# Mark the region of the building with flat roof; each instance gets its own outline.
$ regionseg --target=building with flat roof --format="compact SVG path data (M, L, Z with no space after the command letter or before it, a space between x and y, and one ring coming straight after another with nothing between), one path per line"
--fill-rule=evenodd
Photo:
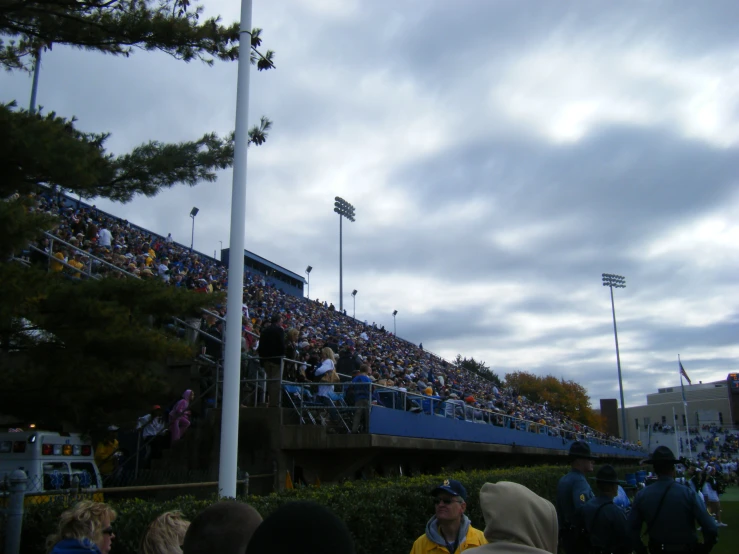
M733 384L739 380L731 378L737 374L732 374L725 380L706 383L688 384L684 386L686 405L684 405L681 387L677 386L661 388L646 396L646 405L626 407L627 439L633 442L640 440L645 445L648 441L651 433L676 430L678 434L685 434L687 428L698 429L705 425L723 427L739 425L739 412L736 408L739 400L739 386ZM621 425L621 409L618 408L618 422L619 433L623 432Z
M304 297L304 286L307 282L304 277L255 254L247 250L244 250L243 257L244 270L258 273L264 276L267 283L273 285L278 289L293 296ZM227 267L230 262L230 249L226 248L221 251L221 258Z

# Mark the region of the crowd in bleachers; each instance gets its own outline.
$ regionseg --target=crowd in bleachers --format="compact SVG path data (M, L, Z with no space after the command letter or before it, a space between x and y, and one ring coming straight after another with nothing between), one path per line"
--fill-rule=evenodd
M306 379L305 371L320 361L320 350L327 346L338 354L338 372L350 374L362 364L369 364L370 378L376 385L387 389L433 397L448 402L445 408L472 418L532 431L541 425L550 434L570 439L587 437L602 440L618 441L552 410L548 406L536 404L509 388L499 388L492 382L435 356L420 347L398 338L383 328L347 316L325 302L312 301L286 294L270 285L263 275L245 271L243 352L256 355L260 331L269 325L272 315L280 313L285 331L289 330L286 357L300 363L286 365L286 378L298 381ZM205 293L226 290L227 270L219 261L192 251L175 243L170 236L161 237L66 197L46 194L38 196L38 210L60 216L60 223L52 235L77 248L71 248L46 239L36 245L60 260L93 274L120 277L120 273L99 260L145 279L159 279L172 285ZM220 320L207 316L199 327L215 338L221 338ZM221 347L216 341L206 340L204 344L208 354L217 359L221 358ZM74 278L77 271L51 260L50 270L68 272ZM50 263L44 255L31 251L31 260L40 263ZM225 315L225 305L219 308L220 316Z

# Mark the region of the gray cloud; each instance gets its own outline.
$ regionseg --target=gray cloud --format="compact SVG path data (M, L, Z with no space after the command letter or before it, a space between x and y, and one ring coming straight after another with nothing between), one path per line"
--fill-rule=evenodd
M310 263L312 296L338 301L338 233L332 198L339 194L357 206L357 222L345 227L344 290L359 289L357 316L392 328L391 310L398 309L399 334L449 357L459 353L487 361L499 374L522 369L576 380L586 386L594 399L618 396L609 296L600 283L601 272L623 273L628 287L616 295L627 403L639 403L659 385L676 384L676 354L681 352L688 372L704 380L720 378L735 367L738 294L734 290L739 208L736 179L739 120L732 81L739 45L735 35L736 3L652 2L625 6L606 2L503 3L410 1L341 3L335 14L323 5L306 2L256 3L254 24L263 27L266 44L277 51L277 71L252 74L250 120L267 113L276 123L267 145L249 151L246 248L299 273ZM234 126L236 65L185 65L162 55L139 52L126 61L57 47L44 58L39 99L46 109L77 116L84 130L113 132L109 146L119 153L147 140L188 140L212 130L225 134ZM207 254L228 243L231 173L226 170L216 183L178 189L122 206L99 201L99 206L189 245L191 206L199 206L194 245ZM31 79L24 75L3 75L0 99L27 102ZM209 10L229 20L238 15L232 3L208 2Z

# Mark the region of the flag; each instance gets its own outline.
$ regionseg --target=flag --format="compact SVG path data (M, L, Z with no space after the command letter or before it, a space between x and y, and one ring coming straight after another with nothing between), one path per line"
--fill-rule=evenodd
M692 385L692 381L691 380L688 376L683 366L682 365L681 361L679 361L680 374L688 381L688 383Z
M688 379L689 384L692 384L691 381L683 367L681 361L679 361L679 369L681 385L682 399L684 405L688 405L687 404L684 387L683 378L684 376L687 381Z

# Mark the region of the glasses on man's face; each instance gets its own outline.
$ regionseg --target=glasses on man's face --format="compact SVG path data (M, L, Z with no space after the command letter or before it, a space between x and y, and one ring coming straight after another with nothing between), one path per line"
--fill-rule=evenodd
M440 505L438 504L442 503L446 505L449 505L456 502L460 502L461 504L461 501L451 498L434 498L434 501L433 501L435 505Z
M109 526L102 530L102 533L106 535L112 535L114 534L114 530L112 526Z

